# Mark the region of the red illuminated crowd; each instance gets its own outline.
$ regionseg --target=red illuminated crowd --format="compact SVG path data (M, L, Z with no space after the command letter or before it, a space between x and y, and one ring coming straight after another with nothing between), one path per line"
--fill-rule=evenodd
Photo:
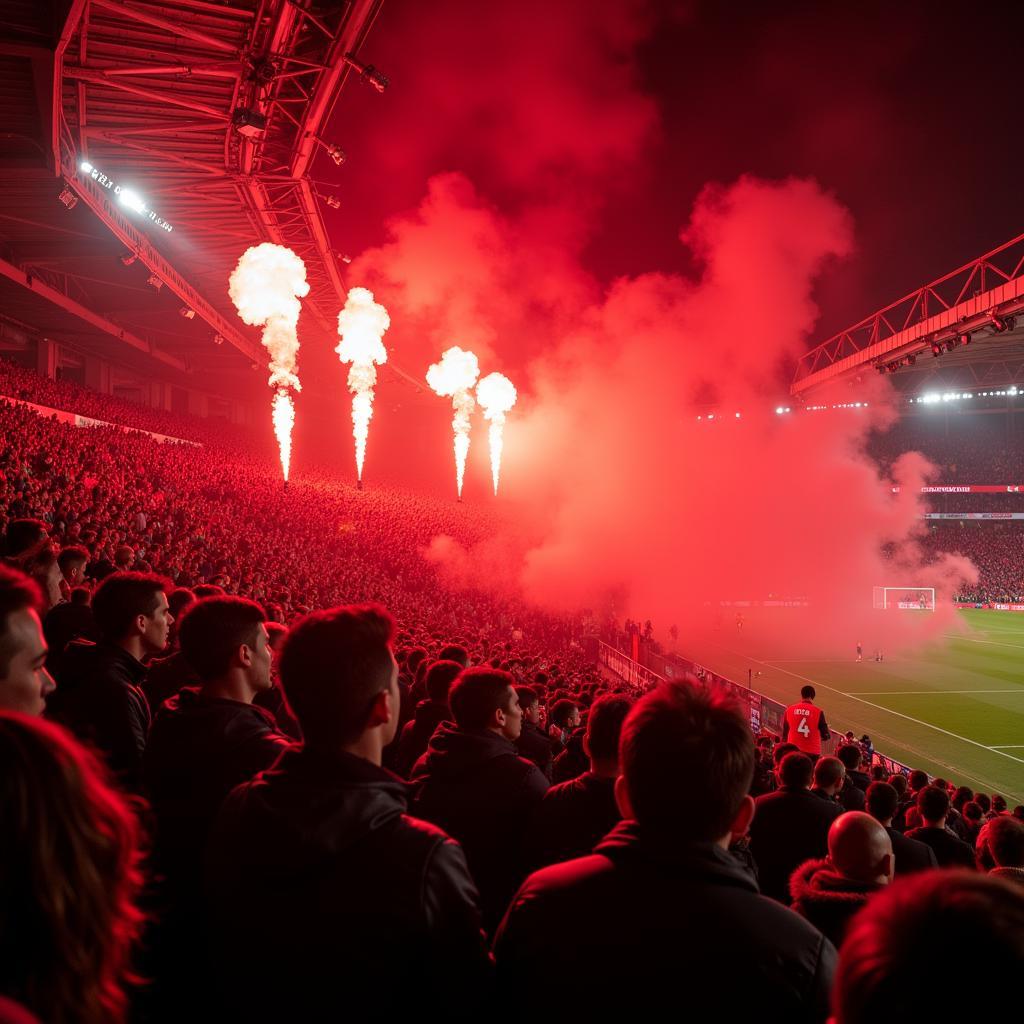
M355 491L324 474L283 489L260 452L166 445L114 429L77 430L0 402L0 809L0 1022L400 1019L409 1014L536 1021L649 1015L674 1006L700 1020L716 1017L852 1022L973 1015L978 1004L972 986L928 984L925 973L948 961L966 978L1011 977L1024 965L1024 807L917 773L889 776L852 742L817 760L770 736L756 737L727 696L684 681L637 693L586 657L580 619L546 616L513 598L447 590L422 551L440 533L470 546L497 528L486 512L395 490ZM184 426L140 414L134 425L181 435Z

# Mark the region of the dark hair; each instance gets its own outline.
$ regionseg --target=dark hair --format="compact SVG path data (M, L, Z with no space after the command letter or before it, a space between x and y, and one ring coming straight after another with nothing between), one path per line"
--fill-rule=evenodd
M840 782L845 774L845 767L842 761L836 757L822 757L814 765L813 777L815 785L824 788L832 786Z
M972 800L964 804L961 810L962 815L965 820L975 822L980 822L983 818L983 812L981 806Z
M60 551L57 557L58 565L63 575L71 565L77 563L87 564L90 560L90 554L86 548L79 546L67 546Z
M333 747L355 741L366 728L373 702L380 693L388 689L393 669L391 646L395 624L389 613L379 605L368 604L338 607L305 615L289 632L279 659L279 671L285 698L300 726L307 745Z
M895 787L885 782L875 782L868 786L866 797L866 804L868 813L879 821L886 821L894 817L899 804L899 798Z
M1006 798L999 794L992 794L991 809L998 813L1006 812L1007 806Z
M464 669L469 666L469 654L464 646L457 644L448 644L442 648L438 655L438 660L454 661L459 664L460 668Z
M797 751L786 754L779 765L778 772L781 785L799 788L807 788L814 779L814 764L806 754Z
M70 593L70 603L74 605L85 606L89 606L91 599L91 593L86 586L75 586Z
M987 794L979 792L980 793L975 794L974 800L981 806L983 811L987 814L991 809L991 802L989 797Z
M179 639L182 655L203 682L219 678L229 670L233 657L242 644L255 648L260 624L264 622L264 610L253 601L235 597L225 596L208 598L193 603L186 611L179 627Z
M4 557L19 560L34 556L48 543L49 529L46 523L36 519L21 518L9 521L2 539L2 553Z
M842 762L847 771L853 771L858 769L861 763L863 757L863 753L860 747L855 744L843 744L838 749L835 756Z
M799 748L797 748L795 744L788 742L776 744L772 752L773 762L777 767L785 757L790 753L799 752Z
M0 564L0 678L6 677L14 654L8 634L8 620L13 613L26 609L32 609L39 613L43 604L42 596L36 583L28 576L11 566Z
M197 599L195 593L191 590L185 587L176 587L168 596L168 602L171 613L176 620L180 618L186 608L193 604Z
M173 589L171 582L157 575L134 572L116 572L107 576L96 589L92 601L93 614L101 636L107 641L118 641L129 633L133 621L138 615L152 616L159 604L158 593L170 593Z
M514 687L514 678L507 672L490 668L476 667L462 671L450 689L448 701L452 714L459 728L470 731L488 728L496 710L508 708L508 690Z
M4 840L0 847L0 900L5 925L0 932L0 992L22 1003L43 1021L106 1024L125 1021L128 1011L127 984L134 981L129 960L144 920L137 906L143 882L140 866L140 829L135 816L96 758L62 729L43 720L0 711L0 818L4 823Z
M428 652L421 646L410 648L406 655L406 665L409 671L415 673L420 664L428 658Z
M1000 867L1024 868L1024 825L1014 817L1007 815L1001 815L988 823L988 846L995 864Z
M816 692L814 687L810 685L806 685L801 688L800 694L802 699L807 700L816 698Z
M453 660L439 660L432 663L426 673L424 681L427 694L430 699L439 703L447 703L450 689L454 681L463 670L463 666Z
M727 695L691 682L671 681L655 687L634 705L621 728L620 761L634 815L644 828L676 839L717 840L727 832L749 789L755 766L753 735L737 704Z
M927 786L928 784L928 776L926 772L920 769L916 769L911 771L909 778L909 787L915 792Z
M532 687L524 685L517 685L515 689L519 700L520 706L524 711L527 710L539 701L539 695L536 690Z
M586 734L590 757L596 760L614 762L618 757L622 728L626 718L632 708L633 702L627 698L608 694L595 700L589 711Z
M956 964L959 976L970 978L1017 978L1024 966L1024 888L972 871L923 871L875 893L864 908L851 922L841 949L834 990L836 1024L874 1024L886 1020L970 1020L978 1013L977 993L973 986L924 984L922 980L933 976L936 963Z
M950 806L949 796L946 791L929 785L918 793L916 802L917 808L925 822L936 821L948 814Z
M568 699L558 699L551 708L548 714L548 719L551 724L555 724L560 728L565 728L572 716L573 711L577 710L578 706L576 702Z
M974 800L974 794L970 787L964 786L958 786L952 797L952 805L956 810L960 811L966 803Z
M202 583L191 588L196 599L200 600L211 597L225 595L225 589L217 584Z
M895 773L890 775L888 780L889 784L893 786L901 800L905 797L908 789L908 781L907 776L901 773Z

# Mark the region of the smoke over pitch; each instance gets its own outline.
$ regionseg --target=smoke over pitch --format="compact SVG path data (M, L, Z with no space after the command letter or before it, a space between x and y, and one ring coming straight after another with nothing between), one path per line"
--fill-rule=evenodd
M547 107L527 89L508 91L504 31L480 54L474 96L511 112L482 135L462 131L442 154L438 138L423 143L422 166L437 169L417 210L391 219L385 243L364 253L353 270L372 284L395 314L394 340L404 359L427 365L445 343L462 343L513 373L520 396L503 451L502 493L515 507L516 531L531 539L497 558L488 547L486 582L471 571L475 560L446 540L431 546L430 556L449 577L474 585L521 585L527 596L554 607L600 606L615 591L619 616L651 618L661 636L676 622L684 638L708 627L721 601L806 598L809 608L780 621L778 642L848 652L856 641L894 645L892 630L943 629L943 615L885 617L881 627L871 609L872 586L880 584L935 586L941 596L973 568L955 559L925 568L914 543L920 509L916 488L930 470L921 458L904 458L893 471L904 488L897 497L863 452L867 434L889 422L886 383L867 381L868 410L774 415L774 404L784 392L783 361L802 350L815 328L814 286L831 263L852 251L853 219L840 203L812 180L765 181L748 176L701 192L680 235L680 254L691 256L689 275L650 272L641 247L634 274L609 282L592 268L587 246L600 232L605 208L628 187L644 189L643 160L656 144L656 112L638 88L633 49L651 27L641 3L620 6L632 32L603 22L588 28L588 4L561 4L556 26L537 20L538 46L556 45L558 33L576 34L571 51L584 65L559 72L559 63L544 64L547 90L564 112L563 131L512 130ZM531 173L513 175L508 153L524 146ZM696 420L710 405L718 414L713 422ZM896 564L882 559L882 545L897 553ZM484 468L471 459L466 480Z

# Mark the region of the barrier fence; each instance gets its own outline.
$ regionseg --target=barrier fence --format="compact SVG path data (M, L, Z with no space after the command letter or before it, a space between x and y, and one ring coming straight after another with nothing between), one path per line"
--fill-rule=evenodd
M748 686L743 686L688 659L675 655L670 658L648 652L648 658L658 663L661 672L640 664L629 656L603 641L598 641L598 661L641 694L660 682L692 676L708 685L726 689L746 710L751 728L755 735L765 732L781 737L786 706L762 694ZM875 750L872 764L882 764L889 774L910 775L910 767ZM831 756L846 737L842 734L830 729L830 738L822 742L822 755Z

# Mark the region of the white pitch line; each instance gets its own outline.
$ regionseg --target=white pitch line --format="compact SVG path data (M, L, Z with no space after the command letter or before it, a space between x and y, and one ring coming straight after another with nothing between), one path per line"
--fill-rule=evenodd
M994 750L1005 749L1024 749L1024 744L1019 744L1017 745L995 745L991 748Z
M1003 646L1024 650L1024 645L1007 643L1002 641L989 640L985 640L954 634L945 634L944 637L950 639L955 639L984 644Z
M778 667L754 658L748 659L784 672L804 681L858 701L874 708L934 730L961 741L998 754L1016 762L1024 764L1024 758L1016 757L979 742L926 722L869 701L863 700L854 694L844 692L820 682L787 669Z
M866 691L844 692L844 696L871 695L923 695L946 694L979 694L988 693L1024 695L1024 687L1019 687L1012 689L984 690L975 689L961 690L930 690L908 691Z

